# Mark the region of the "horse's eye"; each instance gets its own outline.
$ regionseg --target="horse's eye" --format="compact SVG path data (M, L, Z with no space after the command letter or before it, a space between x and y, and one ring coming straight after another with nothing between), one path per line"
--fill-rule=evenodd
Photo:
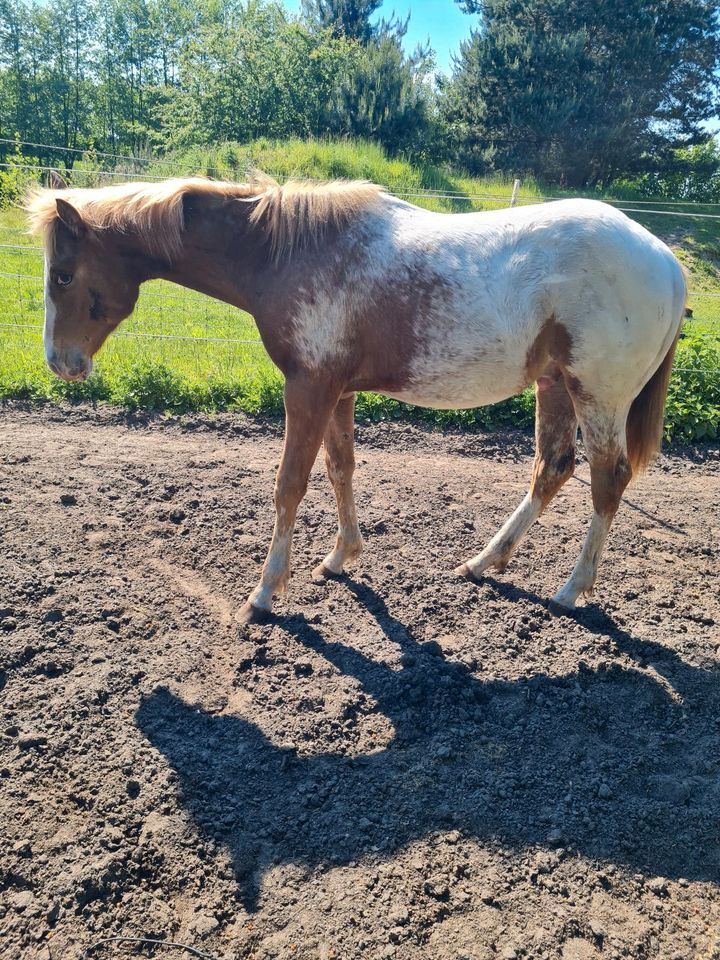
M69 273L58 272L56 275L56 284L60 286L67 286L71 283L73 279L73 275Z

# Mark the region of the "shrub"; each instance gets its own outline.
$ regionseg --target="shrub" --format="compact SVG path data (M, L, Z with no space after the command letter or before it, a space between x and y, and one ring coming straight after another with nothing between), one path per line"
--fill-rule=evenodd
M16 138L14 151L5 158L6 167L0 168L0 210L15 205L21 202L26 193L29 186L39 180L41 176L41 171L35 159L23 155L20 143Z
M716 343L700 338L684 342L675 362L675 371L670 382L665 421L666 438L689 441L717 439L720 435L720 346Z

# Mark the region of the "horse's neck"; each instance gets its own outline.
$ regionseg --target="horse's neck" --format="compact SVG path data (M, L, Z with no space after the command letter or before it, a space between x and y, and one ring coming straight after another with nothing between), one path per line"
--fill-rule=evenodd
M171 262L154 262L149 272L149 277L165 279L221 300L255 315L266 291L270 286L269 275L272 269L267 246L257 235L257 229L249 226L240 207L236 218L228 217L227 208L218 210L209 204L207 209L195 212L183 233L183 247Z

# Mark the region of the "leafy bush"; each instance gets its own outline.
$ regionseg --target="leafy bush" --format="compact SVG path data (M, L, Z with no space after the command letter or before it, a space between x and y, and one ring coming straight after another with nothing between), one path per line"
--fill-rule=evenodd
M179 413L194 410L209 412L237 410L250 414L280 417L283 412L283 384L279 375L248 381L241 377L208 378L203 381L190 381L175 373L162 362L140 362L116 373L100 369L85 383L61 381L53 376L22 373L0 379L0 400L10 398L35 401L60 400L74 402L111 403L133 411L143 409ZM717 439L720 435L720 349L694 340L680 353L670 384L665 423L665 439L683 442ZM528 390L520 395L490 406L465 410L436 410L414 406L372 393L360 393L357 400L357 419L361 422L401 421L423 423L439 429L455 429L469 432L500 428L531 429L534 422L535 404L533 390Z
M717 439L720 435L720 345L704 339L681 342L675 365L675 371L670 382L665 421L666 438L686 441Z
M14 151L5 158L6 167L0 168L0 209L18 204L23 198L29 186L40 179L41 172L34 159L26 156L22 152L20 142L16 139Z
M520 395L489 406L462 410L439 410L414 406L371 393L359 394L356 407L358 419L375 422L390 420L395 421L405 420L430 424L438 428L454 428L470 431L509 426L522 429L532 426L534 419L534 393L530 390Z
M644 198L672 201L688 201L706 204L720 203L720 142L714 136L705 143L673 151L673 162L661 171L647 173L635 178L618 180L611 185L610 190L616 197L629 199Z

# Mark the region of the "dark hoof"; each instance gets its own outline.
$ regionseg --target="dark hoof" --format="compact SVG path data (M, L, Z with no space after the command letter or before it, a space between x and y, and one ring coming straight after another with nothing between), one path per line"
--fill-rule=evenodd
M576 608L572 608L560 603L553 598L548 601L547 606L548 611L554 616L559 617L574 617L577 613Z
M467 564L465 563L454 569L454 573L472 583L479 584L483 581L481 578L475 576Z
M344 575L344 572L336 573L330 570L321 563L312 571L312 579L316 581L322 581L330 579L337 580L341 579Z
M271 612L255 606L251 602L246 602L237 613L236 618L236 622L241 626L252 624L259 624L267 622L271 616Z

